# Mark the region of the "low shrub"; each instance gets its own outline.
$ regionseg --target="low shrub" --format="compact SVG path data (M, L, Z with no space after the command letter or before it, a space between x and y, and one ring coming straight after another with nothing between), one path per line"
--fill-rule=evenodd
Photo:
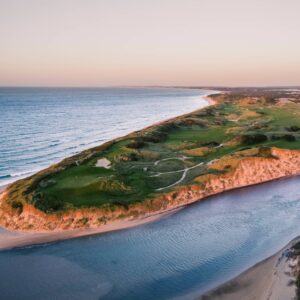
M145 144L145 142L140 139L137 139L131 142L132 143L127 144L127 148L135 149L139 149L143 147Z
M299 127L295 125L291 126L287 128L286 129L291 132L296 132L300 131L300 127Z
M287 134L283 136L283 139L289 142L293 142L297 140L296 139L295 136L290 134Z
M266 135L258 133L259 134L253 134L243 135L241 136L241 140L243 144L254 144L266 142L268 139L268 137Z
M89 220L89 218L85 217L83 217L76 222L78 223L82 223L84 226Z
M14 200L13 202L12 200L11 206L13 209L17 209L20 210L21 213L23 210L23 203L20 201Z
M33 205L37 208L47 213L49 213L59 211L64 209L64 203L56 198L57 197L44 196L43 193L39 192L36 192L33 197L32 200Z

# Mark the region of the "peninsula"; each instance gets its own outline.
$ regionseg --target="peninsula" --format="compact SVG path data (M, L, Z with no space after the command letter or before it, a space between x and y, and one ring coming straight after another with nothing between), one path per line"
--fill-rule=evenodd
M141 222L223 191L260 183L300 173L300 105L300 91L291 89L240 88L238 89L222 89L222 93L210 95L209 100L213 105L163 122L87 150L66 159L32 176L18 181L8 186L1 195L0 210L0 225L10 230L33 232L56 232L86 229L98 232L119 228L116 224L124 224L120 227L133 226L134 222Z

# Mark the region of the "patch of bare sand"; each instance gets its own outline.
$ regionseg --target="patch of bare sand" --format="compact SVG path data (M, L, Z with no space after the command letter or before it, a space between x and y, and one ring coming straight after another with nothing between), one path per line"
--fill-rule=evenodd
M100 228L88 229L82 229L64 230L49 232L34 232L10 231L0 227L0 249L9 249L11 248L28 246L53 242L98 234L106 232L121 230L138 226L153 222L159 219L170 215L176 212L182 208L178 208L168 212L160 213L155 215L145 216L138 219L130 220L129 219L125 220L115 221L102 226Z
M259 263L244 272L235 278L205 294L197 298L200 300L275 300L290 300L295 297L296 289L294 282L295 279L293 275L293 266L298 263L299 257L293 258L288 257L288 254L290 247L300 240L300 238L297 238L287 245L285 248L274 255Z
M231 114L225 117L228 121L236 122L249 119L252 118L256 118L260 116L261 115L256 112L248 109L246 109L239 115L235 114Z
M100 158L102 159L98 159L95 166L98 167L102 167L108 169L111 167L111 162L106 158Z

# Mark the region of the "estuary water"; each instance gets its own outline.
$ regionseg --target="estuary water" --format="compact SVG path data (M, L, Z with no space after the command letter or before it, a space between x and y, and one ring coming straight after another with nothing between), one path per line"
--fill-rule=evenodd
M196 299L200 294L233 277L252 265L276 252L300 233L300 177L292 178L228 192L189 206L172 215L166 216L158 221L126 230L38 246L34 246L0 252L0 299L40 300L45 299L120 299L124 300L141 299L145 300L174 299Z
M145 127L159 121L185 113L189 112L207 105L207 102L200 97L211 92L190 89L156 88L0 88L0 186L9 183L33 173L80 151L100 144L106 141Z
M202 293L235 276L252 265L276 252L300 233L300 176L225 193L194 204L152 223L125 230L59 242L10 250L0 251L0 299L25 300L58 299L86 299L120 299L124 300L195 299ZM17 174L41 168L66 156L160 120L192 110L207 104L199 96L207 93L194 90L170 89L0 89L1 120L0 137L0 171L2 184L27 174Z

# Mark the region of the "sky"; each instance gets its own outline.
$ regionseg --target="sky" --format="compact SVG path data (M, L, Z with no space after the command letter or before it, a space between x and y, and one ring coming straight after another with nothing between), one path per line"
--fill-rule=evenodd
M300 0L295 0L0 0L0 86L142 86L146 85L207 86L241 86L300 85Z

